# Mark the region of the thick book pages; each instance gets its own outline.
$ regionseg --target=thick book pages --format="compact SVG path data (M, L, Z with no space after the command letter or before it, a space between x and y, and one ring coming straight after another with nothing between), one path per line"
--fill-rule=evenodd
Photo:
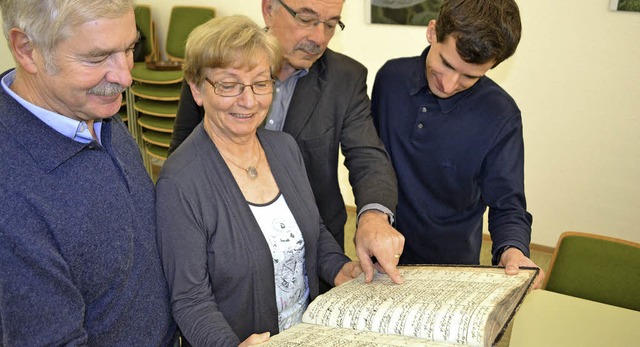
M472 346L491 346L498 341L533 282L538 272L538 268L524 268L515 276L506 275L503 268L472 266L425 266L399 266L405 281L402 285L393 284L385 274L377 274L371 284L365 284L363 275L320 296L310 304L303 317L303 323L272 337L267 345L276 346L447 346L455 345Z

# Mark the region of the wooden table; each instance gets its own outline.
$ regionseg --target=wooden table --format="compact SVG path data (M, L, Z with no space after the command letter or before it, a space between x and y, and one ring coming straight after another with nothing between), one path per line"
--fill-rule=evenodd
M591 346L640 346L640 312L547 291L541 290L534 290L528 294L514 318L509 344L510 347L547 346L578 346L582 347Z

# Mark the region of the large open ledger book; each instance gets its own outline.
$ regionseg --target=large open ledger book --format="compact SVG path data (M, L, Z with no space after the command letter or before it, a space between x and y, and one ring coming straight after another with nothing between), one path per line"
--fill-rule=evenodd
M538 268L521 268L517 276L509 276L504 273L504 268L476 266L399 266L406 283L396 286L385 274L377 274L371 284L364 284L364 274L318 297L310 304L303 317L303 322L273 337L264 345L269 346L447 346L455 345L472 346L491 346L498 341L533 282L538 272Z

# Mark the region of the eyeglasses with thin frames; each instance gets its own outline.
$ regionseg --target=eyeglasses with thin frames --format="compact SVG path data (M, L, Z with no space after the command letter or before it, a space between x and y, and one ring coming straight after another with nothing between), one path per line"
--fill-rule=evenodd
M325 27L325 32L332 35L335 31L336 27L340 27L341 31L345 29L345 24L341 21L337 19L330 19L325 21L321 20L316 16L311 14L299 13L295 11L286 4L281 0L277 0L283 7L288 12L294 17L296 23L301 26L307 28L311 28L323 23Z
M255 82L251 84L245 84L237 82L225 82L213 81L206 77L205 76L205 80L214 88L214 93L221 96L226 97L232 97L237 96L243 93L246 87L250 87L254 94L259 95L263 95L270 94L274 91L275 80L272 79L260 81Z

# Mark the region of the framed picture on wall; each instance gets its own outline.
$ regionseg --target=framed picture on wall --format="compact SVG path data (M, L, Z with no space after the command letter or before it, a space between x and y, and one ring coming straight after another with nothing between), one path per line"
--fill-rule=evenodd
M370 23L375 24L415 25L416 26L427 26L430 20L436 19L443 0L368 0L367 10L369 10Z
M640 0L611 0L609 9L613 11L629 11L640 12Z

